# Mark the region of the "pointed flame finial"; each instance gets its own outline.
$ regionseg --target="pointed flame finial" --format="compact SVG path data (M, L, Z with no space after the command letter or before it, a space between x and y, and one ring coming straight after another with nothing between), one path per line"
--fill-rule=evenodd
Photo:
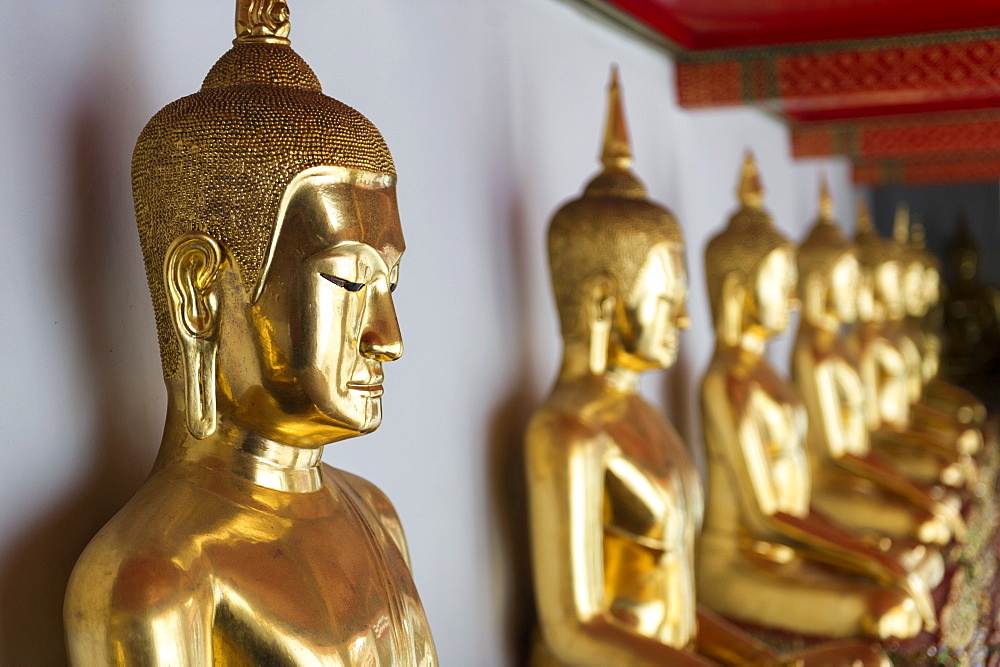
M288 37L290 31L289 12L287 4L284 0L237 0L235 25L237 35L235 43L248 42L265 42L281 44L290 44Z
M864 197L859 197L857 201L857 233L874 233L874 228L871 215L867 201Z
M762 207L764 191L760 180L758 168L752 151L747 150L744 157L740 181L737 191L739 201L746 207L758 209Z
M926 231L924 225L918 220L914 220L911 225L910 232L910 243L912 247L921 250L925 250L927 246L926 239Z
M834 220L834 212L833 201L830 193L827 176L825 172L821 172L819 186L819 217L820 221L833 224Z
M903 245L908 243L910 232L910 217L909 208L906 202L901 201L897 205L894 221L893 232L893 237L896 242Z
M601 161L606 169L629 169L632 162L632 155L627 127L621 97L617 65L613 65L611 69L611 78L608 90L608 105L606 125Z

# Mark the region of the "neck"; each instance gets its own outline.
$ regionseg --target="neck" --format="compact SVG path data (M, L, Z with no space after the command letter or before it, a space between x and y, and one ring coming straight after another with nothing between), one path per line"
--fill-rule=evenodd
M765 351L768 337L759 327L752 327L740 335L739 346L740 350L754 358L758 358L762 357Z
M820 343L827 343L835 340L840 331L841 323L833 316L828 313L814 316L809 315L804 312L801 321L801 329L809 332L816 341Z
M278 442L251 431L234 427L221 417L216 431L204 439L196 439L187 430L183 410L171 405L156 468L174 461L181 461L221 468L256 485L282 492L306 493L318 490L322 487L321 462L323 447L299 447Z
M602 373L595 374L589 366L587 345L582 343L567 343L564 352L558 382L565 383L584 381L593 381L622 394L636 394L638 390L640 372L610 363Z
M769 337L760 327L753 327L740 333L735 345L728 342L729 336L722 331L716 330L716 354L725 352L738 353L740 357L752 361L762 358L766 349L766 344Z

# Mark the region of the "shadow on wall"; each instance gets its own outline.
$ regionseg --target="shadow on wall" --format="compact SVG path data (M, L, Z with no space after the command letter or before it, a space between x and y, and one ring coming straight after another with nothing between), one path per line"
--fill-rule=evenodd
M137 402L132 360L114 354L115 342L146 338L148 331L135 332L137 318L128 316L130 286L135 289L136 268L117 256L123 236L129 242L136 234L128 204L115 194L123 184L111 182L115 152L122 115L128 112L120 107L136 89L127 85L133 80L115 66L98 69L68 106L65 166L72 189L65 217L65 256L56 258L52 266L65 267L62 282L74 306L71 323L80 346L81 370L90 388L90 402L96 412L93 433L79 433L79 442L67 443L66 448L80 448L91 467L78 473L78 486L62 494L52 489L53 505L38 512L36 521L24 532L13 537L0 562L0 663L7 665L58 665L66 662L62 615L64 593L71 569L86 544L137 489L148 470L155 452L132 441L128 409Z
M512 316L508 333L520 348L516 351L517 361L504 392L504 397L492 413L488 432L486 472L491 504L498 529L500 554L494 555L494 565L498 563L503 570L494 580L494 599L500 603L500 615L504 624L502 636L512 665L527 665L530 635L535 619L532 589L524 460L524 439L528 423L538 401L531 388L531 331L525 309L532 296L526 266L529 256L526 236L531 230L519 205L515 202L510 211L510 241L513 284Z

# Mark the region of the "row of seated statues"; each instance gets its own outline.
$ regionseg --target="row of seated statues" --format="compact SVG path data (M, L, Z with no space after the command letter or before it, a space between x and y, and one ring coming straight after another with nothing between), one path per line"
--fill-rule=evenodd
M565 351L554 389L530 422L525 451L534 587L538 618L531 660L537 665L684 664L884 664L887 652L911 656L936 652L946 592L973 523L988 521L969 507L992 502L993 465L984 452L985 407L974 395L939 378L940 332L928 327L927 313L939 300L940 270L926 249L911 243L906 210L899 211L894 239L880 237L862 205L855 240L848 239L836 221L829 192L822 184L818 218L798 248L776 228L765 208L757 167L748 153L738 188L739 209L706 248L704 264L716 339L715 350L700 386L706 475L705 491L684 444L666 420L637 392L640 373L673 365L681 330L688 325L683 235L673 214L650 199L630 167L631 155L616 76L612 82L600 173L553 217L548 233L549 261ZM767 358L768 341L785 330L800 299L802 312L787 378Z
M843 236L824 188L818 221L798 249L776 228L766 211L756 166L748 154L739 187L739 210L708 246L705 261L717 346L701 386L706 485L674 428L638 393L641 373L673 365L688 317L685 251L681 226L671 213L651 200L635 174L617 78L611 84L601 170L579 198L560 208L549 229L549 257L565 352L555 387L528 427L525 458L537 623L530 660L539 665L883 665L890 653L946 645L956 572L987 547L994 466L984 439L985 409L975 397L938 377L939 336L923 317L938 299L939 269L923 248L878 236L862 214L854 242ZM144 128L133 157L133 186L140 237L157 323L169 407L160 451L150 476L126 506L94 537L74 568L64 606L69 659L73 665L437 665L434 641L411 574L406 540L393 505L373 483L320 463L324 445L372 432L381 422L383 366L403 353L393 299L403 248L393 160L378 129L360 113L323 93L313 70L290 48L287 4L280 0L238 0L235 45L212 67L200 91L167 105ZM785 330L799 297L803 308L789 379L770 364L768 340Z
M1000 290L982 280L979 275L980 254L978 245L966 217L958 218L957 232L948 249L947 255L952 280L940 307L929 314L940 322L944 332L942 350L942 363L950 375L975 384L978 379L988 380L1000 370ZM918 243L922 241L917 227Z

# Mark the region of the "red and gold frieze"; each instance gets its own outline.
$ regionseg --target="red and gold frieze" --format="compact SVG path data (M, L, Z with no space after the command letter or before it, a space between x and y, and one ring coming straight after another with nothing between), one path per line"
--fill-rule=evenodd
M1000 179L1000 151L968 156L939 156L929 159L906 160L892 159L863 159L855 161L853 168L853 179L856 183L874 186L902 184L938 184L968 182L988 182Z
M684 52L677 59L677 85L680 105L690 108L744 104L750 102L775 101L792 119L805 120L858 117L889 112L902 113L931 110L962 109L1000 104L1000 30L944 33L869 41L709 52Z
M792 150L795 157L818 157L841 155L859 158L912 158L944 154L979 153L983 151L1000 150L1000 109L994 110L907 116L824 123L798 123L792 125Z

